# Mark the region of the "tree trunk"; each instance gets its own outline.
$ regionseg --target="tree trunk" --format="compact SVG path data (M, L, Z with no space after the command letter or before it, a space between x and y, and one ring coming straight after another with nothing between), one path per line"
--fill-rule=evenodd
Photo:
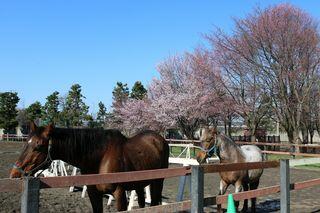
M299 130L295 129L293 132L293 135L294 143L298 145L302 143L301 138L299 136ZM300 149L297 145L295 148L295 152L300 153Z
M249 127L250 129L249 128L250 134L250 138L251 142L256 142L256 128L254 127Z
M293 131L287 130L286 130L289 142L290 146L291 145L295 142L294 141ZM289 149L290 152L294 152L294 148L291 146Z
M227 121L225 119L224 121L224 130L226 135L228 135Z
M228 121L228 135L231 139L232 129L232 122L230 118Z
M308 130L306 128L302 128L302 143L307 144L308 142Z
M313 130L311 131L309 131L310 137L310 144L313 144L313 140L314 132Z
M255 134L251 134L251 142L256 142L256 135Z
M288 131L287 129L287 133L288 139L290 144L293 144L294 142L293 131Z

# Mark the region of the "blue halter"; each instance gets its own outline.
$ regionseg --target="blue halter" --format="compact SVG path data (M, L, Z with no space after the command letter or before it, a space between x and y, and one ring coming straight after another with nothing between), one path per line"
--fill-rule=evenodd
M206 151L206 153L208 157L212 157L213 154L217 154L217 148L214 144L210 149Z

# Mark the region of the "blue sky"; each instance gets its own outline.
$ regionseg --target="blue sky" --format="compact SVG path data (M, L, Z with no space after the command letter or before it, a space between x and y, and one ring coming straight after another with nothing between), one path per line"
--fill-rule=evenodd
M168 56L186 51L190 51L204 41L202 35L211 31L217 26L227 31L232 31L232 17L242 17L251 12L255 6L265 7L285 1L251 1L247 0L227 1L188 1L184 0L138 1L103 1L59 0L19 1L9 0L0 3L0 92L9 91L17 91L20 98L19 107L26 107L38 99L43 105L47 96L56 90L62 95L66 95L71 85L77 82L81 85L91 112L96 113L98 101L102 101L109 107L112 101L112 90L117 81L125 82L131 87L135 81L140 80L146 86L157 74L155 66ZM302 8L316 18L320 19L320 1L314 0L286 1Z

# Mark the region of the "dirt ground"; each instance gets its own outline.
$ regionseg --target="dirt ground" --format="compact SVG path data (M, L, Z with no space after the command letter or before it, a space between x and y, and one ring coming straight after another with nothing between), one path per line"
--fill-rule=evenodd
M70 193L68 188L62 189L46 189L40 191L40 212L91 212L91 207L88 196L81 198L81 192L74 192ZM320 212L320 201L319 197L320 191L320 186L306 189L305 190L295 191L291 193L291 212L304 213L311 213ZM12 164L17 158L22 147L22 143L14 142L0 142L0 178L7 178ZM0 212L8 213L15 212L20 212L20 193L0 193ZM258 212L280 212L280 207L279 194L278 194L260 198L257 199L257 208ZM178 186L179 178L171 178L165 180L164 186L163 197L163 202L175 202ZM320 177L320 171L297 169L291 169L291 182L296 182ZM213 196L217 194L219 186L219 176L216 174L205 174L205 196ZM279 173L278 169L266 169L261 179L260 187L270 186L279 184ZM104 212L115 212L114 204L107 206L107 198L104 201ZM216 212L217 209L208 207L204 210L207 212ZM189 198L188 188L186 186L185 199ZM230 187L229 191L233 191L233 187Z

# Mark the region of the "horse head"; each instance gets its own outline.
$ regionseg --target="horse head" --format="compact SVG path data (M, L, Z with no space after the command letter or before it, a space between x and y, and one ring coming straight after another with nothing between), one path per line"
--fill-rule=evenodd
M218 132L217 132L216 128L205 128L200 131L201 151L198 152L197 157L197 161L201 164L205 162L207 158L211 157L214 153L215 155L217 144L217 136Z
M25 145L18 159L15 163L10 173L10 178L18 178L22 176L26 176L34 174L38 170L44 167L48 167L52 160L50 154L51 145L50 136L54 128L52 124L45 127L38 127L32 122L30 126L30 132L27 141L28 141Z

